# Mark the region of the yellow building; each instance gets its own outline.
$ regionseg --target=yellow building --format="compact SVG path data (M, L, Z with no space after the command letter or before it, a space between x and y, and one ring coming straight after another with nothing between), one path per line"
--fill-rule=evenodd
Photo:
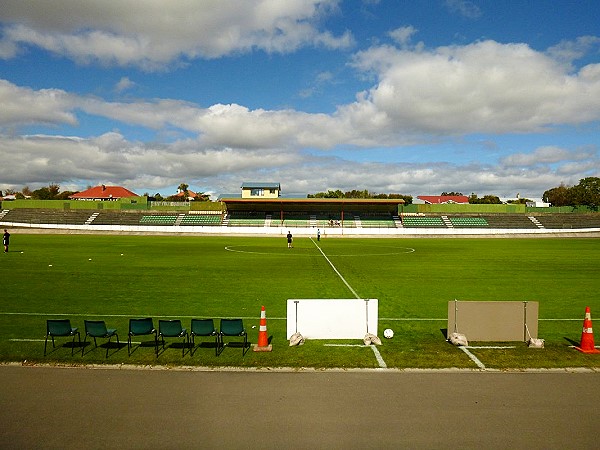
M242 198L263 199L276 198L280 197L281 190L280 183L264 182L246 182L241 185L242 193Z

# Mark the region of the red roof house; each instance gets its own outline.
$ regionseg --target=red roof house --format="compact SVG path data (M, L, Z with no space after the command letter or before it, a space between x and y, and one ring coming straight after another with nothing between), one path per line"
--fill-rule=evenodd
M425 204L468 204L470 199L466 196L417 196L417 198L425 202Z
M110 186L100 185L72 195L68 198L75 200L89 200L104 201L117 200L121 198L133 197L137 197L138 195L128 189L118 186Z
M198 196L198 194L191 190L187 190L187 198L186 196L186 192L182 190L178 190L177 194L173 195L173 197L182 198L186 197L186 200L195 200Z

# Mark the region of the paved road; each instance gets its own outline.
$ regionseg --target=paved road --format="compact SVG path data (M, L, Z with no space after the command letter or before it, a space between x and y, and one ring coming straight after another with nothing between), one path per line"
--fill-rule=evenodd
M462 372L263 372L103 369L31 367L0 366L0 448L90 449L121 448L187 449L192 448L364 449L368 448L557 449L571 448L590 449L599 447L598 429L600 422L600 373L484 373Z

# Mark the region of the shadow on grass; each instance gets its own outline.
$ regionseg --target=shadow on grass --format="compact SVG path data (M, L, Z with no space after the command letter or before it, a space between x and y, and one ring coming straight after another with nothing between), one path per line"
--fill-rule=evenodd
M575 346L579 346L580 344L580 342L572 340L572 339L567 337L563 337L564 339L572 345Z
M114 342L105 342L101 344L92 346L94 344L91 342L86 342L82 343L82 357L87 354L91 353L99 348L105 352L105 357L107 358L115 354L119 351L127 346L127 342ZM92 347L90 350L86 352L86 348L89 346ZM115 349L115 350L111 352L111 349Z
M157 349L157 358L164 353L170 349L178 349L182 352L181 354L182 358L186 353L186 348L191 355L191 349L188 342L169 342L167 341L163 343L159 341Z
M234 341L230 341L223 344L218 350L217 355L222 355L220 354L224 351L225 347L232 348L241 348L242 350L242 356L244 356L250 348L252 343L248 342L246 344L243 342Z
M141 342L137 344L132 344L129 352L129 356L133 355L139 348L147 347L151 347L155 353L156 349L156 343L153 341L144 341L146 342Z

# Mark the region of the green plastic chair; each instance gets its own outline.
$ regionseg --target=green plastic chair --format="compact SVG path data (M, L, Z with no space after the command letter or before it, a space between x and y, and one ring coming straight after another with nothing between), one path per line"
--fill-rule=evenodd
M181 321L177 319L172 320L159 320L159 328L158 337L162 342L163 353L165 349L165 337L170 338L183 338L182 349L182 356L186 355L185 354L185 349L189 343L189 338L188 333L186 329L182 327ZM156 354L158 358L158 341L157 339L156 350Z
M154 327L152 318L138 318L134 319L130 319L129 323L128 342L128 354L130 357L132 345L132 340L131 340L133 336L141 336L154 334L154 341L155 351L157 351L157 332Z
M195 336L204 337L211 337L211 336L215 338L215 355L218 356L219 339L219 335L214 325L213 319L191 319L191 328L190 332L191 340L191 344L190 355L194 356L193 355L195 346Z
M101 320L84 320L85 329L86 333L84 339L82 350L82 356L84 355L85 347L88 335L89 336L93 337L94 341L95 348L97 348L97 338L108 338L106 345L106 353L105 357L107 358L108 356L111 339L114 336L116 336L118 346L120 344L118 335L115 329L107 329L105 322Z
M48 337L51 337L53 348L55 348L54 337L73 337L72 346L72 357L74 353L75 342L74 341L76 335L78 338L79 346L81 346L80 334L77 328L72 328L69 319L48 319L47 322L47 329L44 347L44 356L46 356L47 345Z
M219 338L220 340L220 349L218 353L219 354L223 351L225 346L224 337L242 337L243 339L242 355L244 356L248 346L247 335L246 331L243 325L243 319L221 319L220 324Z

